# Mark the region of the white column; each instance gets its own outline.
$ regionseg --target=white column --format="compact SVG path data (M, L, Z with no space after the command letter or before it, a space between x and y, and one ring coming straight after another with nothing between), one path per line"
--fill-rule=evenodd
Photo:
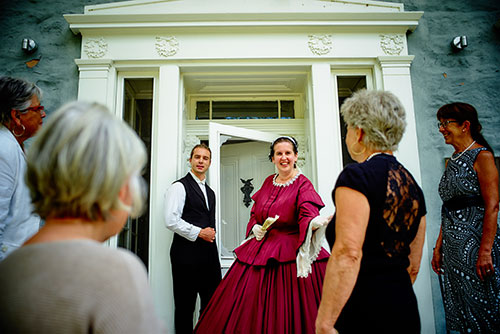
M316 183L318 192L326 206L321 211L321 215L329 215L334 212L334 208L331 195L335 182L342 169L342 150L340 140L340 132L337 103L335 103L335 95L332 79L331 68L329 64L314 64L311 69L313 109L311 114L313 127L311 142L312 153L311 158L316 159L317 177Z
M178 159L182 154L180 147L179 123L181 116L179 111L180 99L179 95L180 81L180 74L179 67L174 65L160 66L158 88L155 94L157 98L157 104L156 111L153 117L152 154L151 201L151 213L149 265L150 280L156 307L158 314L165 322L168 333L174 333L174 309L172 283L171 266L169 253L173 234L165 227L163 214L164 204L164 195L167 189L178 177Z
M98 102L107 106L110 110L114 110L116 91L115 93L116 71L111 60L84 60L78 59L74 61L78 64L79 71L78 100L81 100L91 102Z
M382 56L378 58L382 71L384 89L392 92L400 99L404 106L406 111L407 128L396 153L398 159L413 175L421 185L421 180L418 145L416 127L415 113L414 108L410 72L410 66L414 56ZM435 333L435 324L433 306L430 273L431 275L430 262L431 260L427 245L427 235L424 246L421 266L419 275L414 285L414 289L417 296L418 303L422 326L422 333Z

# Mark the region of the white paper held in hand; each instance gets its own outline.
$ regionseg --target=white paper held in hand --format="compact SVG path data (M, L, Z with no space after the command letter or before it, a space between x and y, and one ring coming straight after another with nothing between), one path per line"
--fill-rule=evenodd
M262 230L265 231L277 220L278 220L279 216L280 215L276 215L274 218L270 217L268 217L265 221L262 226Z

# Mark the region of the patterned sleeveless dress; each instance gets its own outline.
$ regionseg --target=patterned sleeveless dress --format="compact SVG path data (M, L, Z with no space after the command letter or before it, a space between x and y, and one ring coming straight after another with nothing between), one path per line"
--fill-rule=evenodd
M443 251L443 266L444 272L441 286L446 317L447 329L467 333L500 333L500 227L497 231L492 249L492 255L495 272L493 276L481 282L476 273L476 265L481 238L484 213L484 206L474 201L481 195L479 181L473 165L479 153L487 148L482 147L467 151L461 157L454 161L450 159L439 184L439 194L444 203L449 203L461 199L459 207L451 205L443 205L441 216L442 221Z

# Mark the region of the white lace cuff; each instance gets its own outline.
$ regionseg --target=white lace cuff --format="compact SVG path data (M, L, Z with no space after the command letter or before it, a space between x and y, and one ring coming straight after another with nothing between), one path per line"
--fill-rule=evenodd
M302 245L299 249L296 260L297 268L297 277L306 278L312 271L312 264L317 258L322 247L324 247L328 252L329 248L325 239L326 228L328 224L328 218L321 216L317 216L310 222L304 243ZM319 227L313 231L313 228Z

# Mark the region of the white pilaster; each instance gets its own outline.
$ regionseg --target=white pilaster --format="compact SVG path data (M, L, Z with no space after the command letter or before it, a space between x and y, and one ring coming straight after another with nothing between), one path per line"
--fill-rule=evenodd
M413 175L421 185L421 178L415 114L413 103L413 99L410 72L410 66L414 56L380 56L378 58L382 71L384 89L392 92L400 99L403 104L406 111L406 117L407 125L405 133L399 145L396 155L398 159ZM435 327L430 274L431 274L430 263L431 260L427 245L427 235L424 246L420 272L414 286L414 290L417 296L422 326L422 333L435 333Z
M100 60L83 60L79 59L75 61L78 66L79 70L78 100L93 102L98 102L105 105L113 111L115 101L115 85L116 71L113 66L113 61L104 59Z
M171 268L169 253L173 234L165 227L163 214L164 206L164 196L167 189L178 177L177 169L178 165L178 158L183 154L180 150L180 135L178 127L181 116L179 112L179 86L180 74L179 67L174 65L159 66L159 82L156 94L158 103L157 112L153 117L152 166L156 166L152 169L151 188L151 213L149 274L157 311L160 317L165 321L168 333L174 333L174 311Z
M316 179L317 189L326 206L321 212L324 215L329 215L333 213L334 209L331 194L337 177L342 169L342 151L341 144L339 140L340 136L338 113L335 101L335 97L334 88L332 82L331 68L329 64L313 64L311 69L313 109L312 116L312 120L314 131L311 146L313 152L311 155L312 159L316 159L317 181Z

